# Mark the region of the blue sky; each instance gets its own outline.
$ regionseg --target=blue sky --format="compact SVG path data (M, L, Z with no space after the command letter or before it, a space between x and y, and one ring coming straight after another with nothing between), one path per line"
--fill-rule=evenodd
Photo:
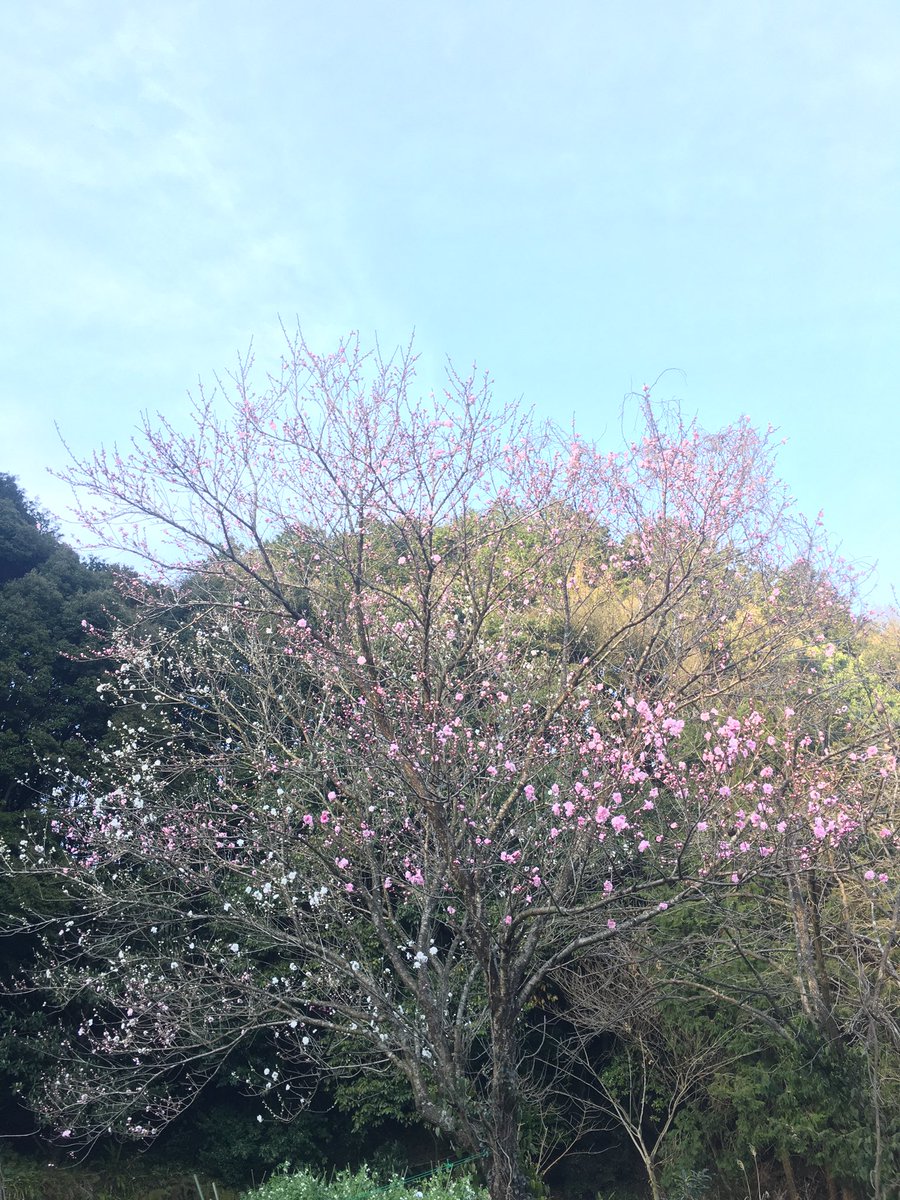
M417 333L424 392L438 380L443 355L490 369L499 398L519 397L613 446L624 394L667 371L658 388L714 427L745 413L784 432L781 468L806 513L825 509L826 523L854 562L880 562L871 596L883 605L900 579L900 396L900 6L893 0L632 1L628 3L364 0L176 0L48 0L43 5L7 4L0 16L2 311L0 465L58 515L69 501L45 469L64 463L54 420L78 452L128 437L142 409L185 413L187 388L229 366L253 336L261 361L277 354L279 315L325 351L349 328L389 345Z

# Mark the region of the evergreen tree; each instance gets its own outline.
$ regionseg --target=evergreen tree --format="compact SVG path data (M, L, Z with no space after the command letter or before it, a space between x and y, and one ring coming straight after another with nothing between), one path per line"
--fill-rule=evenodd
M0 838L14 845L21 836L22 823L45 822L53 776L61 765L77 773L91 748L108 732L108 708L98 688L104 670L89 648L89 627L102 628L113 610L122 606L113 586L113 570L101 563L84 561L60 539L48 517L29 501L10 474L0 474ZM0 985L6 993L0 1015L0 1094L10 1097L42 1069L23 1032L35 1032L45 1021L38 999L19 992L19 976L34 951L34 935L16 931L21 915L45 908L48 898L26 879L0 879L0 908L5 935L0 944ZM32 1125L30 1116L11 1101L0 1106L0 1119L6 1131L23 1131Z
M0 807L6 813L33 807L49 781L48 767L53 759L63 758L70 770L77 770L88 749L106 733L109 710L97 689L101 670L88 648L88 627L103 627L110 609L121 605L113 586L113 571L102 563L84 561L55 534L47 518L28 501L11 475L0 475Z

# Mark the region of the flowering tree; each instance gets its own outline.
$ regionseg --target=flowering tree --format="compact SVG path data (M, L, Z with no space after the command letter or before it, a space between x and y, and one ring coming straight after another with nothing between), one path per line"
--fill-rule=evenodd
M61 784L60 848L23 846L27 868L63 873L79 911L48 937L47 984L91 1007L44 1102L69 1135L121 1129L143 1138L159 1130L247 1037L268 1036L272 1062L253 1080L271 1112L302 1098L321 1071L387 1071L406 1081L419 1114L468 1151L486 1151L493 1197L530 1194L520 1124L539 1087L527 1040L551 973L673 910L870 837L869 793L841 785L858 732L846 730L839 764L800 729L784 697L798 686L797 647L814 643L836 593L773 473L769 440L742 423L711 436L640 397L644 433L613 455L492 403L488 383L450 373L446 393L422 403L412 399L413 357L364 356L352 340L321 358L297 338L261 391L244 362L219 394L198 397L192 434L148 421L129 454L101 453L71 470L86 504L84 519L107 544L142 555L156 571L132 590L140 616L107 648L119 666L104 686L122 709L122 744L97 762L95 777ZM894 769L888 746L876 740L865 763L885 774Z

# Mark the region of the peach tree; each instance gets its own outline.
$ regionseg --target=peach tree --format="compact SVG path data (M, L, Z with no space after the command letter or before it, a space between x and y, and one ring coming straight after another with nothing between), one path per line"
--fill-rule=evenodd
M289 342L278 372L259 382L249 361L196 403L190 432L148 419L128 451L103 451L71 468L87 524L104 544L143 557L145 574L126 582L137 613L100 651L118 664L101 686L119 711L120 742L98 756L90 777L59 779L54 827L43 842L23 842L12 867L62 876L74 909L47 933L42 985L62 1000L79 996L85 1015L42 1099L64 1137L91 1137L109 1129L150 1138L251 1038L270 1046L270 1062L245 1080L261 1094L261 1120L301 1107L322 1073L387 1075L407 1087L419 1115L465 1152L484 1153L493 1198L530 1195L526 1115L545 1112L534 1035L551 1036L543 1001L553 973L681 908L870 844L893 843L893 829L878 824L878 787L895 769L889 741L846 719L838 748L802 723L802 700L826 685L801 671L797 647L816 645L841 593L813 530L798 519L774 473L771 440L743 422L711 435L644 395L631 399L642 429L613 454L492 400L489 382L449 372L445 392L416 400L412 354L364 355L353 338L320 357L299 336Z

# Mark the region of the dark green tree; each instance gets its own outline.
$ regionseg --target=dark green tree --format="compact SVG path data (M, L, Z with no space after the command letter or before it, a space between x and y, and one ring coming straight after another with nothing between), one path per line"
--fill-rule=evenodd
M103 669L90 647L89 627L104 628L112 610L122 605L114 589L114 570L96 561L85 562L56 535L47 517L28 502L11 475L0 475L0 807L6 813L32 807L48 786L58 757L76 772L88 749L105 735L110 711L96 688Z
M93 652L90 629L103 629L113 612L121 609L112 569L98 562L85 562L61 540L48 517L29 501L11 475L0 473L0 837L13 844L21 837L21 822L46 821L54 778L61 765L78 773L88 753L108 732L109 709L97 688L106 668ZM36 1031L45 1020L36 996L16 994L19 974L34 950L34 934L17 931L19 915L40 909L47 901L29 881L4 878L0 883L3 937L0 941L0 986L7 992L0 1015L0 1095L11 1096L41 1069L23 1033ZM30 1120L25 1111L4 1103L0 1113L6 1131L29 1128Z

